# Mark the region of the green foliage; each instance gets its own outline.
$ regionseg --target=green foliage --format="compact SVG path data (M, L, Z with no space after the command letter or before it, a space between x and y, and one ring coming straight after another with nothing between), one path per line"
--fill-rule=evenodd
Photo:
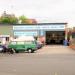
M27 17L23 15L19 17L19 20L21 20L21 23L25 23L25 20L27 20Z
M11 24L15 24L18 23L18 19L15 17L11 17L10 22Z
M14 24L18 23L18 19L16 17L10 16L12 17L9 16L5 17L7 16L2 16L0 19L0 23L7 24Z
M26 23L27 17L23 15L18 18L14 16L16 15L12 14L7 14L5 11L0 18L0 23L5 24L15 24L19 23L20 20L22 24L23 23Z
M7 17L2 17L1 19L1 23L9 23L10 21L11 20Z

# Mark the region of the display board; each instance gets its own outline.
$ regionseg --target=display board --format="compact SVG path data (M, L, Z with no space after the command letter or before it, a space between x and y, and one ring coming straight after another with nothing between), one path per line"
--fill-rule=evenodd
M24 31L26 32L22 31L14 31L14 36L37 36L38 35L37 31L31 31L33 32L29 31Z
M19 26L20 25L14 26L13 25L13 30L62 30L60 29L65 30L65 25L28 25L30 26L26 25L21 25Z

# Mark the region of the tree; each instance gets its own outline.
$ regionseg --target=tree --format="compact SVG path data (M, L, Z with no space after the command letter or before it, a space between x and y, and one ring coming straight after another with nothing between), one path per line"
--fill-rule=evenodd
M18 19L15 17L10 16L12 17L7 16L9 17L4 17L4 16L0 18L0 23L7 24L14 24L18 23Z
M4 23L9 23L10 21L11 20L7 17L1 17L0 20L0 22L6 24Z
M20 23L23 24L36 24L38 22L34 19L29 19L25 16L23 15L19 17Z
M10 23L13 24L19 23L18 22L18 18L14 16L15 17L11 17L10 19Z
M7 24L14 24L18 23L18 18L14 16L16 15L12 14L6 14L6 12L4 12L0 18L0 23Z
M26 23L25 20L27 20L27 17L23 15L19 17L19 19L21 22L22 23Z

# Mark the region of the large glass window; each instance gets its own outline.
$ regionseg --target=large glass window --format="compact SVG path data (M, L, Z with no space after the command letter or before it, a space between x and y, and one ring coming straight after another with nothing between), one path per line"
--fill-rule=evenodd
M20 41L18 42L16 43L18 44L24 44L24 42Z
M31 44L35 42L32 41L25 41L25 44Z
M13 41L10 43L14 45L17 43Z

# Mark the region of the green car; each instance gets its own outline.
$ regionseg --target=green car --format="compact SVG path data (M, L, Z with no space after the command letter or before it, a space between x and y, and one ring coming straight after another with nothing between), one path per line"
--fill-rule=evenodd
M10 49L17 53L20 52L24 52L24 51L32 53L36 50L37 50L36 42L34 41L11 41L8 46L8 49Z

